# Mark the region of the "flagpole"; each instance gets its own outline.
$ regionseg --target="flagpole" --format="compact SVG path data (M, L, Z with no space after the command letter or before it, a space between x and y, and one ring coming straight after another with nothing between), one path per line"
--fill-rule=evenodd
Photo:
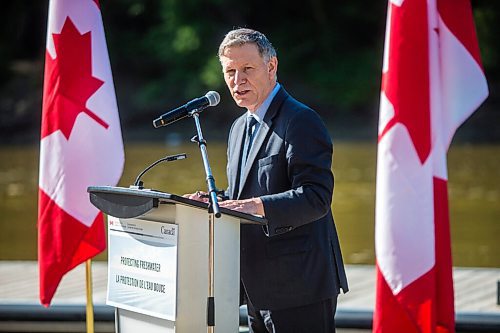
M87 333L94 333L94 314L93 310L92 287L92 281L91 262L91 258L86 261L86 315L86 319Z

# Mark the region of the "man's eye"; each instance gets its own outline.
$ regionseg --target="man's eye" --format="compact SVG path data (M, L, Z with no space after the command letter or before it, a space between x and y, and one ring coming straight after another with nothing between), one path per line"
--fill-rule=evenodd
M254 68L250 66L248 66L244 68L246 72L247 71L251 70Z
M235 70L226 70L226 74L230 76L234 76L235 72Z

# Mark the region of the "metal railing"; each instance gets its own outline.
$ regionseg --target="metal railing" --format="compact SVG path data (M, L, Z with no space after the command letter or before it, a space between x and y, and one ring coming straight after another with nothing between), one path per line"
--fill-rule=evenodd
M85 305L54 305L48 308L35 304L0 304L0 332L85 332L85 324L86 314ZM485 332L500 332L500 314L494 313L457 313L456 318L456 331L461 333L472 332L478 333ZM341 328L361 329L370 330L372 325L372 311L366 311L338 309L336 316L336 327ZM94 305L95 332L114 332L114 324L115 316L113 307L105 305ZM240 309L240 326L247 326L247 309L243 305Z

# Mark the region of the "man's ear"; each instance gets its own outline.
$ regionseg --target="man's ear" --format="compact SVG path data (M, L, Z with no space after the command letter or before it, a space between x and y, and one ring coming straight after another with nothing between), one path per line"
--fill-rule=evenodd
M271 78L273 78L275 77L277 72L278 62L277 57L273 57L269 60L268 65L268 72Z

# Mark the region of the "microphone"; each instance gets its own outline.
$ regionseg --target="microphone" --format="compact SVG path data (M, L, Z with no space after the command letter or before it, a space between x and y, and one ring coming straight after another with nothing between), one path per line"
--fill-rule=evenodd
M152 168L158 164L162 162L169 162L187 158L187 156L184 152L180 154L172 155L164 157L156 161L150 165L139 174L136 179L134 183L134 185L130 186L131 188L138 189L143 189L143 182L140 180L143 175Z
M191 115L191 111L200 111L210 106L215 106L219 104L220 100L220 95L215 91L208 91L205 96L194 99L184 105L166 113L162 115L153 121L153 126L157 128L168 125L174 122L184 118Z

